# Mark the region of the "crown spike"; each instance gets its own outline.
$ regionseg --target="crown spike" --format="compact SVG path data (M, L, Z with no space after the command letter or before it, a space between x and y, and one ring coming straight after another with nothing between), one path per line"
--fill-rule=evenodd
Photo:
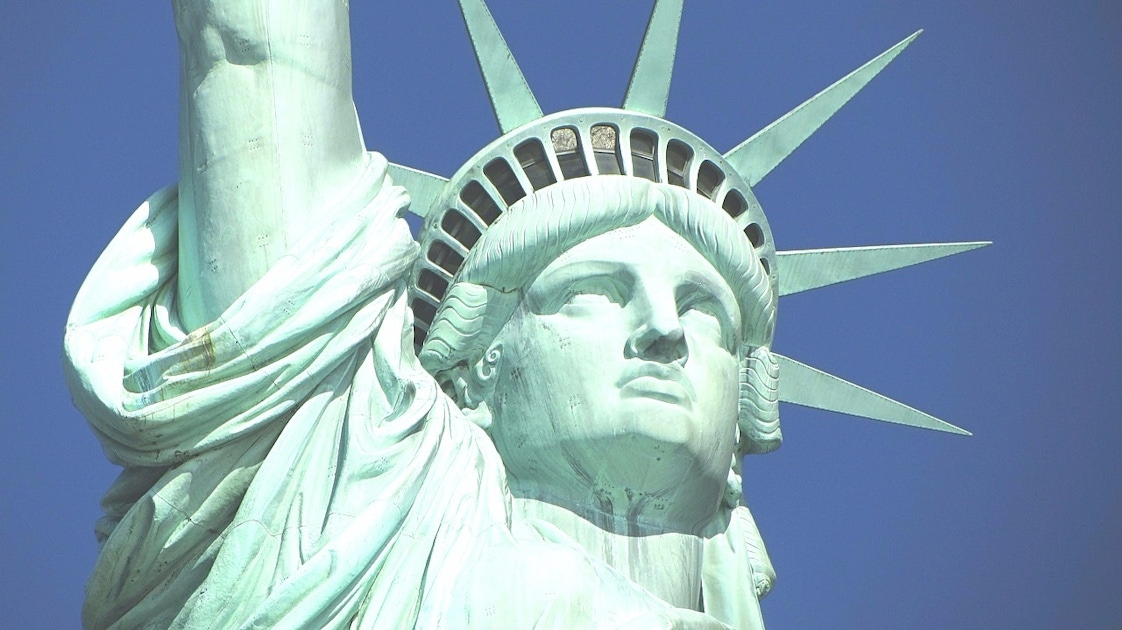
M628 86L622 107L626 110L634 111L664 118L666 111L684 0L656 0Z
M779 401L914 427L968 436L972 433L906 405L822 371L781 355L775 355L779 364Z
M991 242L964 242L960 243L935 243L822 249L777 252L780 297L898 269L922 263L988 246Z
M542 111L525 78L491 14L483 0L460 0L459 4L499 127L503 134L542 116Z
M916 38L921 34L922 30L915 33L803 103L724 155L750 186L754 186L829 119Z
M448 179L428 172L394 163L389 163L388 172L393 183L403 186L408 192L411 198L409 209L411 213L423 218L437 205L444 192Z

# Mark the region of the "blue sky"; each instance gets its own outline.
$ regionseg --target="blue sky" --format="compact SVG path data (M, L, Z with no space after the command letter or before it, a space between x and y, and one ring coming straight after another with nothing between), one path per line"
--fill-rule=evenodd
M775 349L914 405L976 433L970 438L923 432L793 407L783 409L785 443L778 453L748 460L745 488L780 576L763 607L769 628L1090 628L1122 626L1122 450L1120 338L1115 321L1122 290L1122 124L1122 6L1108 2L853 0L826 2L687 2L668 117L725 150L919 27L926 32L859 96L756 188L780 248L993 239L995 246L948 260L783 299ZM61 335L70 301L94 259L136 204L176 178L177 51L169 3L79 3L46 0L0 6L0 380L5 418L0 446L0 627L73 628L97 550L92 531L100 497L116 474L68 397L59 366ZM396 161L447 175L497 134L455 2L353 3L355 97L369 146ZM491 6L544 110L619 103L649 10L649 2L493 2Z

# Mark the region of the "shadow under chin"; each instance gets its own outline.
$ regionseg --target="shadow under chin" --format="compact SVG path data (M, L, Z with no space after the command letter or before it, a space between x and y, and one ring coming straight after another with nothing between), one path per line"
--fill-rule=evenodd
M671 532L697 534L705 530L719 514L732 459L731 448L722 456L712 446L696 445L689 441L668 442L660 436L641 432L627 432L614 436L557 442L546 454L548 458L527 458L523 451L523 462L507 462L509 486L513 497L540 500L568 510L608 531L638 536Z

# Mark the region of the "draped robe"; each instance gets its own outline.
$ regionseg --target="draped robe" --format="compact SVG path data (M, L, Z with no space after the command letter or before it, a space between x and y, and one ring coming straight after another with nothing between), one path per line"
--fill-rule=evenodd
M299 243L215 321L196 330L184 330L176 309L177 188L155 193L131 216L92 268L73 305L65 333L65 372L76 406L85 414L110 460L124 469L102 501L106 516L96 525L102 552L88 585L83 620L88 627L291 628L488 627L496 607L512 627L615 626L668 606L548 528L514 525L502 461L486 434L468 420L417 362L405 282L418 249L401 215L409 202L404 190L389 182L383 157L370 153L364 174L331 222ZM704 598L711 613L740 628L759 618L745 540L750 523L730 517L725 530L706 544ZM503 582L526 585L515 603L502 590ZM546 586L554 571L571 579Z

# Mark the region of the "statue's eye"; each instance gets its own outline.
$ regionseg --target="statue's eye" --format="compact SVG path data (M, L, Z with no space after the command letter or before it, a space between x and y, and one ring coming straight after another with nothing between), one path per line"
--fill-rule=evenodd
M609 276L598 276L590 278L584 278L572 283L565 289L562 301L563 307L593 307L611 305L622 305L625 301L625 297L618 284Z
M710 296L700 295L691 298L680 307L680 320L684 329L703 335L711 339L716 343L727 348L733 348L735 344L735 332L732 318L718 301Z
M610 297L600 293L577 292L568 295L565 301L565 305L593 305L601 303L611 303L612 301Z

